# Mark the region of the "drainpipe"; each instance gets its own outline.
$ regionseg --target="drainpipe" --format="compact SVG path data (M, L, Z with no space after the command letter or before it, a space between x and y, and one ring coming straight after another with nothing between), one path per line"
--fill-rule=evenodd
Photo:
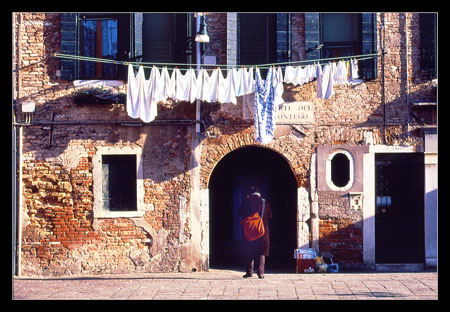
M17 152L17 126L13 124L14 129L13 132L13 150L15 151L14 156L15 157L14 162L15 166L14 171L14 201L17 205L12 209L16 209L14 215L17 229L14 234L16 238L15 244L16 250L16 261L17 269L16 273L18 277L22 275L21 264L22 231L22 214L23 202L22 167L23 159L22 155L23 143L23 126L18 126L19 134L18 132L19 147ZM15 64L17 69L21 67L21 41L22 37L21 32L21 13L19 13L13 17L17 17L17 37L15 41L17 44L17 57L15 60ZM13 119L15 124L16 108L18 104L17 98L21 99L21 75L19 70L16 71L16 76L13 76L13 81L14 91L16 91L16 98L13 104ZM14 48L14 56L16 56L16 52ZM19 202L15 202L17 198ZM19 161L17 163L17 156ZM17 80L17 86L16 83L16 78Z
M201 57L201 53L200 42L196 41L196 63L197 75L199 74L200 70ZM198 98L196 101L196 120L199 121L201 118L201 102ZM196 32L197 34L200 30L200 18L201 20L200 14L196 13ZM196 125L196 135L199 136L200 134L200 124L198 123Z
M17 275L20 276L22 275L21 264L21 260L22 238L22 221L23 199L23 192L22 173L22 169L23 159L22 155L23 145L23 127L19 127L19 163L18 186L18 197L19 201L18 210L18 232L17 263Z
M382 94L383 114L383 144L386 144L386 107L385 86L385 56L386 52L385 47L385 39L386 35L385 30L385 17L384 13L381 13L382 29L382 33L380 33L380 38L382 35L382 54L381 58L382 68L381 67L382 75Z
M407 18L407 14L406 12L404 16L405 22L405 35L406 43L405 41L406 47L405 51L406 63L406 94L407 114L407 128L406 130L408 139L410 136L409 130L410 118L410 112L409 93L409 80L408 51L408 33Z

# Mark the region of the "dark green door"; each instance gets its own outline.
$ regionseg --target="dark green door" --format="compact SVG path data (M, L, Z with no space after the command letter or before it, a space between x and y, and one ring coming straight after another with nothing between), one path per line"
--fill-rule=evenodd
M376 200L375 233L376 263L423 263L424 258L424 153L379 153L375 155L376 169Z

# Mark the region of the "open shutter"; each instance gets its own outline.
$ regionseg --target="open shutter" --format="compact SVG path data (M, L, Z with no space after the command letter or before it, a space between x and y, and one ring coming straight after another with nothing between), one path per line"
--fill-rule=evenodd
M285 62L290 60L291 56L291 13L278 13L276 18L277 28L277 33L276 37L277 45L277 62Z
M143 45L143 61L148 62L170 62L172 58L172 14L168 13L147 13L143 15L143 38L145 38Z
M122 14L118 14L118 60L123 61L140 61L142 57L142 13L134 13L128 14L124 13ZM119 74L119 79L126 81L127 80L128 68L127 66L118 66Z
M267 63L267 38L267 14L254 13L252 14L239 14L239 47L240 45L239 54L240 64L262 64Z
M78 22L78 14L74 13L62 13L61 16L61 42L60 53L62 54L77 55L78 49L77 50L78 34L77 30ZM74 60L60 59L60 63L61 79L66 80L73 80L77 78L77 62Z
M436 26L437 13L419 13L420 41L421 60L420 58L421 75L425 78L431 79L436 78Z
M227 13L227 65L236 65L238 62L237 57L238 53L237 42L237 13Z
M305 40L306 60L312 60L320 58L320 50L315 49L320 45L319 26L319 13L305 13Z
M376 13L362 13L362 54L370 54L377 53L377 32ZM359 66L361 67L362 78L367 79L373 79L377 78L378 71L377 68L377 58L362 61Z

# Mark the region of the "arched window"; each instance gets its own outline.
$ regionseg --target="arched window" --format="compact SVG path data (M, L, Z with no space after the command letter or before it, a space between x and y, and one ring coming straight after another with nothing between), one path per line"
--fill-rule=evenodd
M327 160L326 167L326 178L328 186L333 190L338 191L344 191L348 190L352 187L354 179L354 160L352 154L345 150L336 150L330 154Z

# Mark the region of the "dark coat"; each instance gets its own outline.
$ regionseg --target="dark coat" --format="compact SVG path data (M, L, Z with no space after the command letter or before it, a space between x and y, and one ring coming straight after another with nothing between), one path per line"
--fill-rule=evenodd
M272 212L268 200L265 200L265 206L264 210L263 221L265 233L262 237L254 241L250 242L244 238L244 248L248 251L257 255L262 255L269 256L270 241L269 228L268 220L272 217ZM253 214L257 211L261 216L262 208L262 197L258 193L254 193L247 196L243 204L239 209L239 213L242 219L243 219Z

